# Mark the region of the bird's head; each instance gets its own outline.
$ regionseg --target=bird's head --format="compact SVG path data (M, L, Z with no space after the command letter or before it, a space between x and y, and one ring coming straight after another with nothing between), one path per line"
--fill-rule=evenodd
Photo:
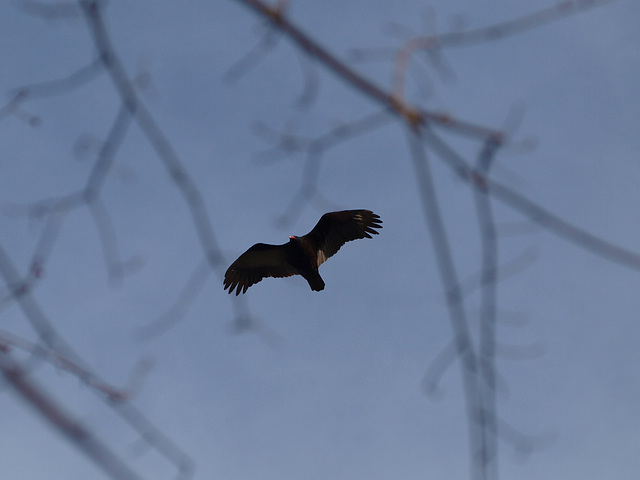
M290 235L289 237L291 241L298 239L298 237L294 235Z

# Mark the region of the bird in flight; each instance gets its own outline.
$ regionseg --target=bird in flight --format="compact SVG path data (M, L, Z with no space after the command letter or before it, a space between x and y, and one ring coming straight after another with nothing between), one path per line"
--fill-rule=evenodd
M241 255L226 271L224 281L224 288L230 294L235 290L236 295L246 292L249 287L259 282L266 277L289 277L297 274L304 277L313 291L324 290L325 284L318 271L318 267L339 250L346 242L363 238L372 238L371 234L378 235L377 228L382 228L382 221L378 215L368 210L346 210L327 213L322 216L316 226L307 234L301 237L291 235L288 243L281 245L273 245L258 243L254 245Z

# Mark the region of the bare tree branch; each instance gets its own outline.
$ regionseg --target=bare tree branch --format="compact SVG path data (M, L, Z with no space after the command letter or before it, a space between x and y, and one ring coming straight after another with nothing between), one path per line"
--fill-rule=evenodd
M498 200L515 209L550 232L601 258L640 271L640 254L619 246L592 234L574 225L508 187L496 181L479 174L451 147L431 130L426 127L423 131L423 138L427 143L461 178L470 183L476 188L485 189Z
M40 306L28 291L18 291L14 293L15 299L29 322L38 334L42 342L50 349L79 367L84 372L80 379L88 386L99 384L104 385L109 384L92 371L81 358L58 333L49 319ZM190 478L193 468L191 459L183 452L167 437L161 432L138 410L129 402L114 402L110 395L105 395L103 391L92 388L92 391L96 393L136 431L150 444L177 467L182 478ZM6 285L20 285L20 278L18 272L4 249L0 245L0 275L4 278Z
M229 68L223 77L223 80L230 83L236 82L260 61L264 59L268 53L276 47L279 36L278 30L268 29L259 42L248 53Z
M7 331L0 330L0 348L4 348L8 353L10 347L16 347L29 353L36 357L49 363L56 367L68 372L81 380L84 380L87 385L100 391L114 402L124 401L130 399L137 391L143 375L149 370L150 362L146 361L140 362L134 369L127 385L122 388L99 382L97 378L80 365L56 351L38 344L19 337Z
M461 290L436 193L434 187L426 154L420 138L420 130L407 131L408 140L425 217L440 275L449 311L450 322L452 327L456 354L460 360L463 387L465 395L469 433L469 443L471 462L471 478L489 479L485 461L487 445L485 435L482 393L479 383L479 372L477 358L473 345Z
M138 97L134 86L129 79L123 66L112 45L103 21L99 2L92 0L79 0L102 61L126 107L138 124L162 161L168 173L184 197L188 205L196 227L199 239L209 262L214 269L220 266L223 260L209 219L204 201L194 182L167 138L152 116Z
M510 278L520 273L536 261L539 255L539 251L534 248L528 248L518 255L498 266L495 275L498 283ZM482 270L461 280L461 289L465 298L477 290L482 288L484 271Z
M48 20L51 19L55 19L79 17L81 14L76 2L57 2L54 4L47 3L34 0L22 0L19 5L25 13L40 17Z
M273 130L265 125L257 125L256 131L264 136L268 136L277 142L273 150L269 151L274 157L276 152L287 154L299 152L306 152L306 157L303 169L302 181L298 190L294 195L284 213L279 216L277 223L281 226L285 226L294 222L308 204L313 200L321 200L325 205L331 203L320 196L318 185L319 172L324 153L328 150L342 143L375 130L389 123L392 118L386 110L367 115L350 123L342 124L315 138L311 139L287 133L276 134ZM333 204L328 208L339 209L337 205Z
M23 370L20 365L11 358L5 346L0 346L0 368L6 380L22 398L28 404L44 417L48 423L64 436L113 479L120 480L137 480L142 479L121 460L102 442L95 437L92 432L68 413L37 385L29 377L28 373Z
M217 242L204 200L194 181L164 133L138 96L133 83L129 80L125 70L111 42L102 17L100 2L93 0L79 0L83 12L102 62L109 74L122 101L133 117L158 155L169 175L187 203L202 249L211 268L222 278L222 268L224 264L224 257ZM238 297L232 301L236 317L241 318L250 314L244 299Z
M474 198L479 222L482 251L481 274L481 286L480 328L478 356L482 378L481 387L485 426L482 430L485 436L484 441L486 445L483 462L490 473L490 478L495 478L497 471L497 442L495 434L497 428L493 423L496 417L496 368L495 364L496 320L498 253L497 237L494 218L490 198L487 191L479 188L474 188ZM500 145L489 138L485 143L477 161L477 171L484 176L488 176L495 155Z

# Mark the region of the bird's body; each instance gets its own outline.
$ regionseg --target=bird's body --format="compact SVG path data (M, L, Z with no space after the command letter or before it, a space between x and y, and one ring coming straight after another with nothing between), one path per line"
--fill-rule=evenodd
M314 291L324 290L325 284L318 271L318 267L339 250L348 241L363 238L371 238L371 234L378 234L377 228L382 228L380 217L369 210L348 210L324 214L311 232L302 237L290 236L289 242L283 245L255 244L239 257L225 272L224 287L231 293L235 290L236 295L243 293L252 285L267 277L286 277L298 274L304 277Z

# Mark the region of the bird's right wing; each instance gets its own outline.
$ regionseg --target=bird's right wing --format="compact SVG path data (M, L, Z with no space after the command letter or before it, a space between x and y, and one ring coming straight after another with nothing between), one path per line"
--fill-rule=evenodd
M287 244L283 245L272 245L259 243L254 245L239 257L226 271L224 281L224 289L229 289L230 295L234 290L237 296L240 292L245 293L248 288L254 284L259 282L266 277L286 277L294 275L298 272L287 262L286 249Z

